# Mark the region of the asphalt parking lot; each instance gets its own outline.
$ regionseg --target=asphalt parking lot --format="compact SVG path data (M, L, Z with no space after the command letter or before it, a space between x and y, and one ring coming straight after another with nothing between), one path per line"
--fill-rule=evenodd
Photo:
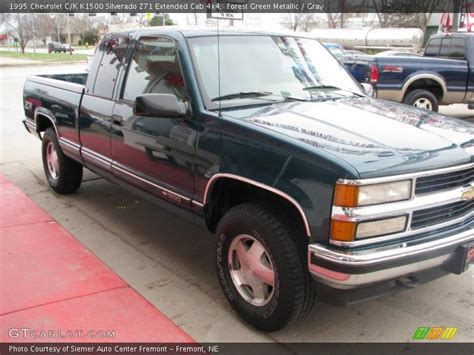
M311 315L304 321L278 332L268 334L257 331L243 323L234 313L221 293L214 269L214 239L212 235L129 193L89 172L85 174L83 185L77 193L67 196L56 195L48 188L42 169L39 140L27 133L21 123L23 117L22 92L24 79L30 74L82 71L84 66L71 65L59 67L0 68L0 172L10 179L92 252L109 266L137 291L169 317L174 322L199 342L257 341L262 342L363 342L367 341L384 342L409 341L418 326L458 327L458 332L453 341L474 342L474 268L460 276L452 275L408 291L350 307L338 307L317 303ZM441 112L474 122L474 111L468 111L465 105L454 105L449 107L443 107Z

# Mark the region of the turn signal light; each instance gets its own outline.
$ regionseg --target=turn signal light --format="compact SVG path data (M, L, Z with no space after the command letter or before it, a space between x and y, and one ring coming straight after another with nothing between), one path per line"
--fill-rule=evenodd
M336 220L332 220L331 227L331 239L339 241L353 241L355 236L356 228L356 223Z
M336 186L334 200L334 205L344 207L356 207L358 204L358 197L359 193L357 185L351 185L337 184Z

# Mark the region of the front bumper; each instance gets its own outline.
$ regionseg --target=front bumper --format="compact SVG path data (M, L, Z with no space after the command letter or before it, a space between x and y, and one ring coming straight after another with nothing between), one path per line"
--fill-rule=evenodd
M352 249L335 247L319 244L310 244L308 250L308 259L309 270L315 280L331 288L342 289L354 289L398 279L431 269L443 269L449 272L455 272L452 266L457 263L460 258L459 251L460 247L474 241L474 222L469 220L466 224L442 233L437 233L436 236L430 235L386 245Z

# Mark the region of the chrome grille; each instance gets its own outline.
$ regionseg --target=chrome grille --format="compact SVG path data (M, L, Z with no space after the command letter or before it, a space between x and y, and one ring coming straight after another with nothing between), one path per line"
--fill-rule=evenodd
M474 201L472 200L470 201L460 201L440 206L414 211L412 216L411 227L413 229L417 229L441 223L461 217L469 213L474 207Z
M474 172L474 162L463 165L450 167L407 174L365 179L339 179L337 183L362 186L387 183L396 181L411 180L413 189L412 197L406 200L375 205L350 207L333 206L331 215L333 220L338 220L356 223L361 223L404 215L408 215L409 221L405 230L395 233L351 241L340 241L331 239L329 243L343 247L356 247L382 243L417 236L422 236L448 232L455 229L473 226L474 220L474 202L472 195Z
M471 167L465 169L451 172L433 175L418 177L416 181L415 194L417 195L445 190L462 186L466 185L473 181L474 177L474 169Z

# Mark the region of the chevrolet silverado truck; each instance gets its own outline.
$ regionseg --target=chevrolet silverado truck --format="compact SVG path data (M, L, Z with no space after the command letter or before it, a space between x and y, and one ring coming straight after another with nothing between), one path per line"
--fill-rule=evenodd
M428 110L438 111L439 105L446 105L458 103L465 103L473 110L474 106L474 33L453 33L451 34L435 35L431 37L426 46L423 57L411 57L388 56L382 57L374 56L370 74L370 81L374 86L378 98L392 100Z
M474 127L470 123L400 104L369 97L336 59L314 39L284 34L166 28L106 34L97 50L88 73L28 77L24 86L25 129L42 139L42 158L47 181L56 194L74 193L80 186L84 167L148 198L216 234L216 270L224 294L237 313L254 327L271 332L309 314L316 298L337 304L350 304L419 285L444 275L463 273L473 261Z

